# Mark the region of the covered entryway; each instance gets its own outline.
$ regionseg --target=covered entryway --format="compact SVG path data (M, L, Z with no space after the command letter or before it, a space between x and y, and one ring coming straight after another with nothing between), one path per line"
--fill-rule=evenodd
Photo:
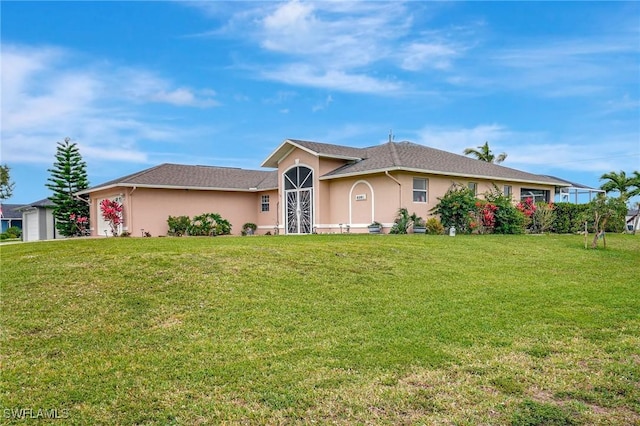
M288 170L284 175L286 229L288 234L310 234L313 230L313 172L310 168L303 166L297 166Z

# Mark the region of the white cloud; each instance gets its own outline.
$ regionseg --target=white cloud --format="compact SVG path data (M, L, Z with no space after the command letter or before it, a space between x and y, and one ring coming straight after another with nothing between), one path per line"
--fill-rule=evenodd
M243 3L246 7L241 10L226 10L230 15L224 27L201 36L234 37L246 39L262 47L264 53L272 55L272 59L255 66L244 64L237 66L254 71L259 77L292 85L313 87L350 92L367 93L386 95L403 92L407 85L401 82L394 73L400 71L447 70L460 54L462 43L448 41L449 35L435 30L417 33L414 27L415 13L421 13L421 9L407 7L406 2L356 2L328 1L316 2L292 0L284 2L273 2ZM209 15L214 14L218 18L225 13L198 5L194 5ZM381 76L372 70L374 65L388 67L389 71Z
M566 171L603 173L612 170L637 170L640 165L640 148L637 141L637 134L631 133L595 135L588 139L577 137L554 137L542 132L524 132L510 129L505 126L497 124L484 124L472 128L438 127L427 127L418 132L418 143L459 154L466 148L475 148L487 141L491 150L495 153L507 152L507 160L501 165L543 174Z
M403 49L401 56L401 67L406 70L417 71L426 68L431 68L443 70L450 68L452 59L460 55L461 50L441 43L428 43L418 42L409 45Z
M262 71L261 75L266 78L281 81L289 84L331 89L347 92L360 93L367 93L390 94L399 92L404 88L401 83L391 80L376 79L364 74L351 74L343 70L333 69L324 70L315 68L305 64L293 64L277 69Z
M178 129L161 123L154 123L155 119L141 117L137 108L142 102L194 107L209 107L219 104L214 100L215 92L209 89L197 90L175 86L168 80L146 70L114 67L106 69L93 63L83 63L81 58L71 52L57 48L8 45L2 44L2 95L1 128L3 161L14 163L50 163L57 142L69 135L82 146L83 155L88 159L147 162L147 155L138 147L142 141L167 141L178 137Z

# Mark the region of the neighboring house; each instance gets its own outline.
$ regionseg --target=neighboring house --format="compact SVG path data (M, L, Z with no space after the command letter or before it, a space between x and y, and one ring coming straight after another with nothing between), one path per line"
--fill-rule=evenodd
M53 202L47 198L27 205L21 206L18 210L22 213L23 227L23 241L33 241L59 239L64 237L58 234L55 225L55 219L53 215Z
M0 232L4 233L8 228L13 227L17 227L22 229L22 221L23 221L21 212L17 209L21 206L20 205L12 204L0 204L1 231Z
M480 195L496 186L516 200L532 197L539 201L552 201L555 193L569 184L555 178L525 172L408 142L390 142L366 148L360 148L313 142L287 139L269 155L261 165L274 171L263 171L207 166L164 164L81 191L79 195L88 194L90 198L92 235L107 235L108 225L100 218L99 203L106 198L123 203L123 229L136 237L147 231L154 236L167 234L167 216L187 215L191 217L206 212L217 212L232 223L234 234L240 234L243 223L250 222L258 225L258 233L274 232L296 234L339 232L348 225L351 232L367 232L367 226L374 221L382 222L386 229L392 225L399 208L404 207L426 218L438 201L454 183L467 185Z
M634 231L634 227L635 227L635 231L640 231L640 212L639 208L634 210L628 210L626 217L626 230L629 231Z

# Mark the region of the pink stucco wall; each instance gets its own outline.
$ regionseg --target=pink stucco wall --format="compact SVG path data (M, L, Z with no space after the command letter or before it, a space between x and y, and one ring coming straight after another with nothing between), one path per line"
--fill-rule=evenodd
M257 233L264 233L269 230L273 230L276 222L277 191L259 192L206 191L175 189L125 188L116 188L110 190L92 193L91 201L92 235L99 235L99 231L95 225L100 214L98 204L99 200L124 193L123 202L124 229L134 236L140 236L143 229L153 236L166 235L168 230L167 221L168 216L178 216L185 215L191 217L204 213L218 213L232 223L232 234L241 234L243 224L249 222L256 223L259 228ZM270 212L261 212L261 195L270 195Z

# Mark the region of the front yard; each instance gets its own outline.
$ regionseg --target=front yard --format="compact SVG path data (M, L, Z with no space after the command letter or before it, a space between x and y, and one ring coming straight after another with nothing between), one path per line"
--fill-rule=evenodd
M304 237L132 238L88 239L2 246L0 355L2 364L1 401L3 423L19 423L33 418L62 417L65 424L335 423L340 424L640 424L640 236L607 235L607 249L585 250L583 236L533 236L317 235Z

